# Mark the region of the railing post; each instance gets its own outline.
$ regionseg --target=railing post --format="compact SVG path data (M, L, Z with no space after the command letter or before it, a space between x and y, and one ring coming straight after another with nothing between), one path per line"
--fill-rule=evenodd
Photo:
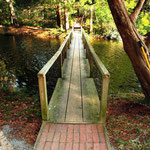
M47 96L47 90L46 79L45 75L42 75L38 74L39 88L40 97L41 107L42 119L46 121L49 119L48 103Z
M85 39L85 44L84 45L86 52L86 57L88 60L88 54L87 43Z
M63 62L62 53L61 53L58 58L56 64L57 64L56 68L58 71L58 78L61 78L62 76L62 66Z
M62 78L63 74L62 70L63 62L64 61L62 56L62 52L60 55L60 78Z
M107 103L108 94L109 82L109 76L103 76L102 83L102 92L100 104L100 121L104 123L105 123L106 119L106 115Z
M67 44L68 46L67 42L66 44L63 51L64 51L64 58L68 57L67 56L67 51L68 47Z
M69 50L70 40L70 36L68 39L68 48Z
M93 72L93 64L94 66L93 58L90 53L89 51L90 58L89 56L90 61L89 59L90 63L90 77L93 77L93 74L92 76Z

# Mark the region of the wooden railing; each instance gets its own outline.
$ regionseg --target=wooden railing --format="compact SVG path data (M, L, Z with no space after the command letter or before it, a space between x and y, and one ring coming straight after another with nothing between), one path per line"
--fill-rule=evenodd
M109 81L110 75L108 71L104 65L100 60L96 54L93 48L89 42L89 41L86 36L84 29L82 27L81 31L82 29L82 36L84 44L84 46L86 50L86 54L88 54L87 58L89 59L90 65L90 69L91 69L93 64L92 62L94 61L98 69L102 75L102 87L101 92L100 107L100 120L101 122L105 122L106 118L107 101L108 93Z
M61 68L63 64L63 62L66 57L66 51L69 47L71 38L72 37L73 27L72 29L67 37L63 43L55 54L45 65L39 72L38 74L39 90L41 106L42 118L44 120L49 120L48 102L47 90L46 77L47 72L48 72L57 60L59 60L60 70L60 78L62 72Z

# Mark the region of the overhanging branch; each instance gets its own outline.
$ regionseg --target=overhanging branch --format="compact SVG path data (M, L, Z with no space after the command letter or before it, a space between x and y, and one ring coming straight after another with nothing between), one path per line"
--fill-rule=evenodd
M133 23L135 23L140 12L145 2L145 0L139 0L135 8L134 9L133 13L130 15L130 17Z

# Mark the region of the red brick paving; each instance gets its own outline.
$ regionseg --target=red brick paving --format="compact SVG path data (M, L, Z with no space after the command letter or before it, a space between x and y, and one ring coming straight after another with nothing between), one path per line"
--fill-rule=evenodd
M44 127L40 138L36 150L107 150L107 147L105 139L103 124L81 124L80 125L76 124L54 124L46 123Z

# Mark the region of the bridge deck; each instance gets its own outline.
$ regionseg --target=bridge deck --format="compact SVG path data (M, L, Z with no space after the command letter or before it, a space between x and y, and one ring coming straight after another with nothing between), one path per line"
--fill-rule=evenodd
M90 68L89 63L87 58L86 60L86 52L84 49L83 43L80 30L73 31L72 39L69 50L67 52L67 56L63 63L62 70L62 78L58 79L55 89L49 104L49 120L42 123L42 125L37 139L34 148L36 150L89 150L87 149L96 150L104 150L111 149L105 125L100 123L100 108L103 110L100 106L100 102L99 100L97 91L94 83L93 78L90 78ZM105 100L105 94L108 92L104 91L103 100ZM107 70L105 68L103 72ZM102 64L99 60L98 62L100 63ZM43 92L40 93L43 94Z
M62 78L59 78L55 89L51 99L50 102L49 106L50 122L57 123L87 123L85 122L94 123L98 123L100 119L99 115L100 109L100 103L95 85L93 79L89 77L90 75L90 69L88 60L86 59L86 55L85 51L83 47L82 39L80 31L74 31L73 33L72 40L70 45L70 49L68 50L67 57L64 62L62 69Z

